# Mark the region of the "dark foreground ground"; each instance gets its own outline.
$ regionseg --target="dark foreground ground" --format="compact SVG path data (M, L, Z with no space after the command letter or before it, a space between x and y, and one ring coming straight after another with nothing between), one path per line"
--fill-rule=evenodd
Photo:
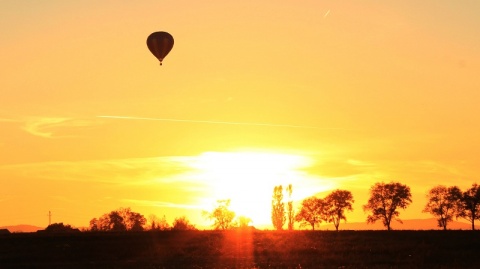
M29 233L4 235L0 236L0 268L480 268L480 232L468 231L359 231L315 231L276 232L272 231L193 231L177 232L164 232L118 233L91 233L61 234Z

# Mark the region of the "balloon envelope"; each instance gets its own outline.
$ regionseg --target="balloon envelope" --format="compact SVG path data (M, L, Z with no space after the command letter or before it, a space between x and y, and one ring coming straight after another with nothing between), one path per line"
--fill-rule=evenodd
M170 33L159 31L161 32L155 32L149 35L147 39L147 45L152 54L160 61L160 65L161 65L163 60L171 50L173 46L174 42L173 36L169 34Z

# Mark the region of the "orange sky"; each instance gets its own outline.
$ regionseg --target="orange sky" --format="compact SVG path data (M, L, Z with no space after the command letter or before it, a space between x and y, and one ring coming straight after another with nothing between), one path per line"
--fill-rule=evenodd
M200 210L211 208L216 199L231 198L237 210L253 217L255 225L269 224L269 201L275 184L293 183L294 197L299 200L318 193L322 196L336 188L351 190L355 199L354 212L347 214L348 221L364 221L366 216L360 207L367 202L369 186L380 181L399 181L411 187L414 203L400 215L403 219L431 217L422 212L427 190L438 184L457 185L464 190L479 179L480 121L478 106L480 98L480 24L478 17L480 2L436 0L414 1L224 1L51 1L39 3L7 0L0 3L0 211L0 225L27 224L47 226L47 211L52 211L53 221L86 227L90 219L120 207L128 207L145 215L166 215L170 222L176 217L185 215L200 227L206 225ZM175 37L175 45L161 67L145 46L147 36L153 31L167 31ZM125 119L101 116L133 117Z

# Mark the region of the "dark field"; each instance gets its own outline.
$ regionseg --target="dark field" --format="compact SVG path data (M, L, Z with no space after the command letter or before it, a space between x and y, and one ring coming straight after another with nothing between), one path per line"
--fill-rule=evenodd
M191 231L179 232L163 232L117 233L81 233L69 234L21 233L0 236L0 268L480 268L480 232L470 231L361 231L315 231L276 232L272 231Z

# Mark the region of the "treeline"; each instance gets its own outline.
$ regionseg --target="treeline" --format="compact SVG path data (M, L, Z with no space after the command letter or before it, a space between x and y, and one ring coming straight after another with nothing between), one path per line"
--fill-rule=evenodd
M427 197L428 201L423 210L424 213L432 214L437 220L438 226L446 230L448 223L455 219L462 218L469 221L473 230L475 230L475 220L480 220L480 186L475 183L465 191L456 186L452 186L448 187L441 185L436 186L429 190ZM396 182L387 183L381 182L373 185L370 189L370 196L367 202L363 207L364 211L369 213L367 217L367 223L374 223L380 220L387 230L391 230L391 222L395 220L401 222L399 209L406 209L412 201L412 196L409 186ZM346 211L352 211L353 196L349 191L343 190L335 190L324 198L310 197L302 201L301 206L295 217L295 221L299 221L301 226L310 225L313 229L323 221L333 223L337 231L341 220L347 221L345 214ZM282 229L284 222L281 222L281 226L276 225L281 217L285 220L285 216L274 211L281 210L281 200L278 193L281 186L274 187L274 193L272 203L272 222L276 229ZM288 216L293 215L288 212Z
M175 218L171 226L167 221L165 216L159 218L154 215L150 215L150 221L147 226L147 219L141 214L133 211L129 208L120 208L120 209L111 211L110 213L107 213L98 218L93 218L90 222L89 231L115 231L119 232L126 231L133 231L156 230L162 231L169 230L196 230L195 225L191 223L185 216Z
M273 227L277 230L283 230L286 223L289 230L293 230L295 222L299 223L300 227L309 227L313 230L323 222L332 223L338 232L341 221L347 221L346 212L353 211L354 198L350 191L337 189L322 198L315 196L304 199L295 213L293 206L292 194L293 190L292 185L288 185L285 189L280 185L274 187L273 191L271 209L271 218ZM472 230L475 230L475 220L480 220L480 186L475 183L463 192L456 186L447 187L440 184L428 191L427 197L428 201L422 212L431 214L437 218L438 226L447 229L447 224L455 218L461 218L470 221ZM374 223L380 220L387 230L391 230L392 221L402 222L400 218L400 209L406 209L412 202L412 196L409 186L396 182L387 183L379 182L370 187L370 196L367 202L363 207L364 212L368 213L367 223ZM239 226L235 220L235 213L228 208L230 200L219 200L216 208L211 212L204 212L205 216L215 221L212 226L215 229L227 229Z
M324 197L313 196L302 200L298 209L294 210L292 196L293 188L290 184L284 189L282 185L274 186L271 204L271 218L273 227L277 230L283 230L286 224L288 230L293 230L295 222L299 224L300 228L308 227L314 230L323 222L332 223L338 232L341 221L347 222L346 212L353 211L354 200L351 191L336 189ZM463 192L459 187L438 185L429 190L427 194L427 203L422 212L432 214L437 220L438 226L446 230L448 223L455 219L462 218L469 221L473 230L475 230L475 221L480 219L480 186L475 183ZM148 221L142 214L133 211L129 208L121 208L104 214L98 218L93 218L90 222L88 231L133 231L156 230L162 231L171 230L196 230L195 225L185 216L175 218L171 225L167 222L166 217L159 218L151 214ZM391 230L392 220L401 222L399 209L406 209L412 202L411 188L398 182L383 183L379 182L370 187L370 196L363 209L367 214L367 223L374 223L380 220L387 230ZM202 215L207 219L213 221L212 228L219 230L227 230L237 228L248 228L252 220L246 216L236 216L235 212L229 209L230 199L225 200L218 200L212 211L203 211ZM48 226L47 231L71 230L69 225L65 226L61 223Z

